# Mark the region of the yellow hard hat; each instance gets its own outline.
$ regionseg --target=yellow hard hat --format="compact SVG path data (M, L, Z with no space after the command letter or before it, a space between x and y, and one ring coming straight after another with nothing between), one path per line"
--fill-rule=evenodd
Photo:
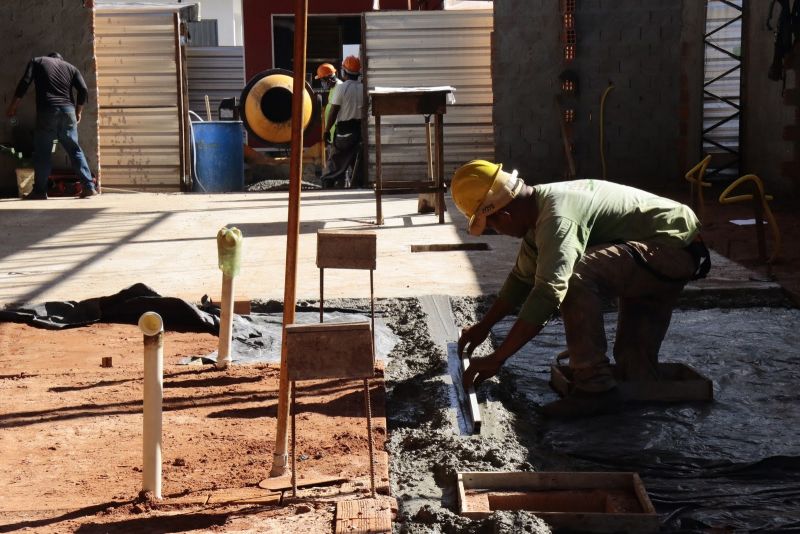
M522 189L524 182L516 176L516 171L509 173L502 171L502 165L483 160L473 160L462 166L455 172L451 184L451 194L458 209L469 219L469 234L478 235L482 234L486 224L486 217L508 205L519 193Z

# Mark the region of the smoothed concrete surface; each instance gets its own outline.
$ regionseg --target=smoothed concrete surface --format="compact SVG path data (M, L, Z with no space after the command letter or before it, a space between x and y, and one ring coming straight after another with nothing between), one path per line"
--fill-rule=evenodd
M284 299L288 192L263 193L193 194L105 194L91 199L53 198L46 201L0 200L0 306L56 300L79 300L111 294L140 281L164 295L195 301L205 294L219 298L222 276L217 266L216 233L223 226L238 226L245 236L242 269L234 284L237 299ZM375 226L375 194L368 190L303 191L297 266L296 299L317 299L319 295L319 269L315 266L317 229L373 230L377 232L377 268L375 274L375 295L379 298L431 295L475 296L497 292L511 269L520 241L504 236L468 236L464 220L448 196L445 224L440 225L435 214L417 214L417 194L384 196L383 203L385 226ZM691 286L707 292L722 288L776 289L776 284L753 283L751 272L717 255L709 279ZM325 272L325 298L369 297L369 273L329 269ZM411 252L411 245L475 243L488 243L488 251Z
M288 192L265 193L193 194L105 194L91 199L53 198L46 201L22 201L10 199L0 200L0 306L54 300L76 300L112 294L137 282L143 282L162 294L196 301L204 294L219 297L222 277L217 265L216 233L223 225L240 227L245 238L242 269L235 281L236 296L251 299L284 299ZM319 297L319 270L316 266L316 230L326 228L377 231L376 297L400 297L436 294L474 295L497 292L512 264L517 248L516 240L502 236L471 237L464 231L465 222L449 200L443 226L434 214L417 214L417 195L394 195L383 198L385 226L375 226L375 193L367 190L304 191L301 200L296 293L298 300ZM327 269L325 273L325 298L369 296L369 272ZM488 242L490 251L410 252L411 244Z

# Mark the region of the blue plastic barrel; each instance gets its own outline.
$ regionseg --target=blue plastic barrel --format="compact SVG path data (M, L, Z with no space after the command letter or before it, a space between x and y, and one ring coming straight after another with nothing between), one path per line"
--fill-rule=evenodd
M239 121L208 121L206 122L193 122L192 125L196 155L195 168L195 178L193 182L193 192L224 192L243 191L244 184L243 122Z

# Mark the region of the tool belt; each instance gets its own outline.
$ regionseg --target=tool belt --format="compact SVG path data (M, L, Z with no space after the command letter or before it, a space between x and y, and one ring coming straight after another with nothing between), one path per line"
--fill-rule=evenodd
M674 283L678 282L683 283L690 281L701 279L706 277L711 268L710 253L699 234L689 245L683 248L693 257L695 268L693 275L688 280L684 278L678 278L667 276L653 268L639 250L627 242L616 243L632 256L638 265L645 269L658 279L667 282Z

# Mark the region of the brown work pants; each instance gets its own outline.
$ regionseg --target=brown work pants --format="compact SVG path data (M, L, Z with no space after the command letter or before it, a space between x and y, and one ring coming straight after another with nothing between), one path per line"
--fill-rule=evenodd
M566 296L561 306L561 314L565 327L569 363L575 387L587 391L605 391L616 385L606 353L607 345L602 308L604 299L611 297L618 299L618 320L614 351L614 358L624 380L658 380L658 352L671 320L672 309L686 282L660 279L636 261L629 251L619 245L602 245L589 248L579 261L570 280ZM637 249L655 271L667 277L689 281L695 269L694 260L685 249L638 242L629 243Z

